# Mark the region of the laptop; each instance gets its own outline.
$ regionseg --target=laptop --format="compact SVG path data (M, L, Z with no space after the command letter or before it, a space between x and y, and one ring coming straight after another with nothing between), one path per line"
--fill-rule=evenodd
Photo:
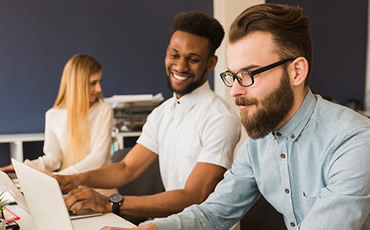
M23 195L8 175L8 174L2 171L0 171L0 184L4 186L5 187L7 191L17 204L24 210L29 213L29 210L25 199Z
M52 229L57 230L73 230L70 216L65 204L58 182L54 178L47 175L24 164L12 158L12 163L16 173L31 215L38 230L48 230ZM98 215L102 215L102 213L86 213L83 211L85 215L83 217L89 217ZM83 218L79 214L74 218Z

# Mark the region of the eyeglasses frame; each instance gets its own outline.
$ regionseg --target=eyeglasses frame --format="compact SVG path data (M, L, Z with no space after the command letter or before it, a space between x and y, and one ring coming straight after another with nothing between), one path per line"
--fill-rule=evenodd
M232 84L230 85L226 83L225 77L227 73L232 75L233 79L232 83L233 81L234 83L235 79L237 80L240 86L244 87L248 87L254 84L254 76L261 73L271 69L277 67L290 61L292 61L296 59L297 58L287 58L276 62L263 67L257 69L252 71L248 70L242 70L236 73L234 73L230 71L225 71L219 74L224 84L228 87L232 87ZM247 72L249 76L251 79L251 84L248 85L244 85L242 84L242 80L237 75L241 72Z

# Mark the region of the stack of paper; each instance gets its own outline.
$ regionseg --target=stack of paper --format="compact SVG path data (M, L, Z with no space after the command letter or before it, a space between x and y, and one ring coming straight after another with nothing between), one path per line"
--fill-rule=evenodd
M114 132L131 131L137 131L141 129L145 122L147 117L155 107L156 107L163 101L163 97L161 93L154 95L149 94L131 95L115 95L109 98L105 98L105 101L111 104L114 110Z
M149 103L158 104L163 101L163 94L159 93L155 95L148 94L128 95L115 95L111 97L105 98L104 97L104 101L111 104L113 108L119 107L123 107L127 104L141 102L145 102Z

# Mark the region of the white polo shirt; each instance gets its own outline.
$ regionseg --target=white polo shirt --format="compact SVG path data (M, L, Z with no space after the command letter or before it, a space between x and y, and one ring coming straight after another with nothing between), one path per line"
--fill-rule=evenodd
M203 162L218 165L227 169L231 167L234 149L240 138L240 131L241 125L239 117L233 112L229 105L220 98L211 90L208 81L190 93L182 96L178 101L175 96L167 100L154 110L148 117L143 129L142 133L137 142L159 155L159 163L162 180L166 191L184 188L187 179L197 162Z

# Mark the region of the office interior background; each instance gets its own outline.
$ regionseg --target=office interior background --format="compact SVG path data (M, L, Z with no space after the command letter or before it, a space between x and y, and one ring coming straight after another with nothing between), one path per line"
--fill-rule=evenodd
M0 125L0 134L31 133L39 133L44 131L44 114L53 104L58 92L62 70L67 60L76 53L83 53L91 55L101 62L103 69L102 89L105 97L126 94L155 94L161 92L166 99L173 95L167 88L164 65L164 58L171 31L171 23L174 16L181 11L202 11L211 15L215 14L222 23L226 14L233 18L249 5L264 2L260 0L184 0L180 1L166 0L139 0L133 1L111 0L57 0L53 1L43 0L17 0L0 0ZM367 58L369 18L369 6L367 0L348 1L342 0L334 1L308 0L268 0L265 2L303 6L305 16L309 16L313 40L314 60L311 82L312 91L328 98L333 98L339 103L345 105L352 100L358 100L365 110L366 91L370 92L369 62ZM209 76L210 83L222 97L227 97L228 90L224 88L217 74L226 68L224 53L226 40L217 54L222 56L218 67ZM42 142L24 144L25 159L29 155L42 154ZM0 144L0 166L9 164L9 144ZM264 221L253 217L255 222Z
M250 0L208 0L198 1L192 0L182 1L160 0L155 1L87 0L74 1L70 0L46 1L48 0L20 1L0 0L0 75L1 79L0 90L0 134L44 132L44 114L52 106L57 94L62 70L68 58L77 53L85 53L95 57L103 64L103 75L102 84L104 96L107 97L118 94L155 94L161 92L165 98L172 96L166 85L164 66L164 58L171 31L171 22L177 12L195 10L212 14L216 5L226 6L236 4L247 5L256 1ZM314 93L318 93L326 97L335 99L342 104L346 104L349 100L358 99L364 107L365 99L367 35L368 31L368 0L360 0L352 2L341 0L337 2L313 0L267 0L267 2L282 3L302 6L310 20L313 39L314 59L311 86ZM212 87L220 83L217 69L214 78L211 72L209 79ZM8 150L6 144L0 144L0 151L3 157ZM235 12L235 16L245 8Z

